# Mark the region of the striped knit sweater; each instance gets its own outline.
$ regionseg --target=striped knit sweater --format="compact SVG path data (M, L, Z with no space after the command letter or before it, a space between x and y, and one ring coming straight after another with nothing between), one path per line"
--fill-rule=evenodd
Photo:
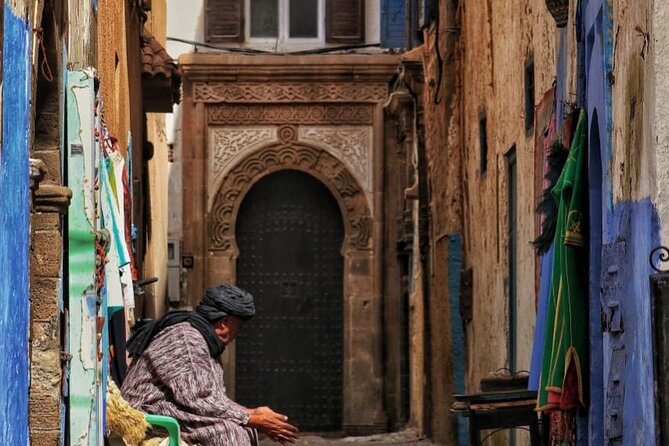
M140 357L134 358L122 387L122 395L132 407L147 413L171 416L178 420L182 430L182 437L187 443L205 446L253 446L254 431L244 426L248 421L249 415L245 408L229 399L226 394L223 367L217 359L211 357L206 343L201 334L187 322L168 327L155 337L149 346Z

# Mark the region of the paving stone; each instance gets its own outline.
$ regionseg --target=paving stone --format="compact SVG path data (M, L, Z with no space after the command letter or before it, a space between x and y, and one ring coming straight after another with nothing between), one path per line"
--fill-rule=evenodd
M437 446L428 440L419 437L415 430L409 429L404 431L360 437L353 437L327 438L312 434L303 434L295 445L298 446ZM261 440L261 446L270 446L276 444L266 439Z

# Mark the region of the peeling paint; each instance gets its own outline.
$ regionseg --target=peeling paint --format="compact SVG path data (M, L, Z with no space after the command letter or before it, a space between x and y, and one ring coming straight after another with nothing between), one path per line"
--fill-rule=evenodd
M93 196L94 192L93 184L94 148L92 137L93 107L93 78L87 72L75 71L67 74L67 158L68 186L74 192L68 214L68 257L70 325L69 329L70 349L74 356L70 366L70 445L98 445L96 398L96 317L94 280L95 272L95 255L93 229L90 211L95 211ZM84 126L91 127L84 130Z
M0 391L0 443L10 445L28 445L28 402L29 368L28 360L29 282L28 260L29 240L29 155L28 138L30 103L30 28L25 19L15 14L9 4L5 2L3 23L4 33L2 59L3 78L2 125L3 130L0 163L0 189L3 199L0 216L0 289L4 291L0 311L0 382L5 384Z

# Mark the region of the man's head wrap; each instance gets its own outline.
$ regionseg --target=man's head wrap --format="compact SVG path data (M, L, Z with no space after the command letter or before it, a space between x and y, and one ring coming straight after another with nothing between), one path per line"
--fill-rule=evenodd
M255 315L255 308L253 296L248 292L238 287L228 284L223 284L216 287L208 288L205 292L200 303L195 309L196 312L208 320L213 322L225 316L234 316L246 321Z

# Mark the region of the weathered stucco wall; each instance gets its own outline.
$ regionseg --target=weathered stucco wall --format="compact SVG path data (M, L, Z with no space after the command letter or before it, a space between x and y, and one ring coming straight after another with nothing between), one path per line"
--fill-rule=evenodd
M453 393L465 393L464 378L465 366L463 333L459 310L460 274L462 267L462 246L463 214L461 128L460 100L461 86L461 67L459 34L457 30L461 19L458 1L446 0L439 3L439 18L424 35L425 39L423 60L425 83L423 94L425 169L422 174L427 176L428 185L429 231L429 297L427 317L429 332L426 349L429 360L428 378L430 393L429 412L429 431L436 442L452 445L457 434L467 432L464 423L456 430L455 420L450 411Z
M669 222L669 101L664 100L662 95L669 91L669 45L664 44L669 41L669 3L660 1L654 1L652 9L647 38L649 42L649 63L653 64L646 79L646 86L650 91L645 100L646 107L651 110L653 120L646 120L646 126L652 126L652 136L650 140L645 139L646 142L652 144L654 148L652 155L656 158L649 161L656 168L656 185L651 192L657 205L660 218L662 222ZM662 230L662 241L666 246L669 242L669 224L664 223Z
M103 1L98 4L98 22L104 26L99 26L97 31L98 43L97 59L95 62L101 87L101 94L103 102L105 120L109 128L110 133L118 139L121 151L125 155L128 143L128 134L130 130L130 95L128 81L128 61L126 35L126 1Z
M146 288L149 297L146 301L144 316L148 318L154 318L166 311L167 287L167 242L168 220L168 153L167 136L165 128L165 114L159 113L148 113L146 117L146 139L153 144L153 157L148 161L147 176L148 191L150 198L148 204L146 254L144 269L144 277L157 277L159 281ZM145 27L165 48L167 9L166 0L152 0L152 8Z
M611 179L613 183L613 201L634 200L649 196L654 188L656 172L653 153L652 122L644 117L653 115L653 106L657 107L656 96L649 84L650 71L653 63L649 54L650 49L651 9L647 2L631 4L625 1L613 1L613 12L614 40L612 97L612 152L610 162ZM654 60L661 63L667 45L654 45L653 48L657 53ZM658 134L667 134L666 125L661 122L662 127L657 128Z
M623 329L604 328L602 338L603 363L601 368L593 366L593 370L602 372L603 402L602 420L593 420L608 440L612 415L622 418L622 444L650 444L655 441L657 429L654 414L655 380L652 369L653 355L651 315L652 311L648 277L652 272L646 260L651 250L660 243L662 213L666 208L665 184L667 180L666 168L668 164L666 145L667 131L664 98L666 94L666 74L662 64L666 62L666 45L667 29L666 20L668 7L657 2L640 2L634 3L617 0L609 2L588 1L585 17L586 33L591 23L603 30L602 38L595 33L595 49L598 38L602 40L604 65L610 74L607 78L610 96L605 96L611 114L606 116L611 145L601 147L603 194L601 207L603 214L601 271L603 312L608 318L612 303L617 303ZM614 377L618 377L617 389L623 396L618 400L607 398L612 389ZM598 8L603 8L603 23L589 19L599 13ZM618 271L610 272L611 265L627 265Z
M473 318L467 329L467 386L469 391L476 391L483 376L504 366L526 371L529 367L535 317L535 253L530 243L536 236L535 218L534 131L526 132L524 121L524 67L528 57L534 60L534 105L555 80L556 36L555 24L542 0L526 0L518 2L507 1L468 3L462 6L462 95L463 143L465 198L465 249L466 265L473 268ZM516 253L517 257L516 364L508 364L509 288L508 265L509 240L508 209L508 165L505 155L515 146L517 177L517 219L515 223L517 234ZM481 171L479 125L483 112L486 116L488 156L486 173Z

